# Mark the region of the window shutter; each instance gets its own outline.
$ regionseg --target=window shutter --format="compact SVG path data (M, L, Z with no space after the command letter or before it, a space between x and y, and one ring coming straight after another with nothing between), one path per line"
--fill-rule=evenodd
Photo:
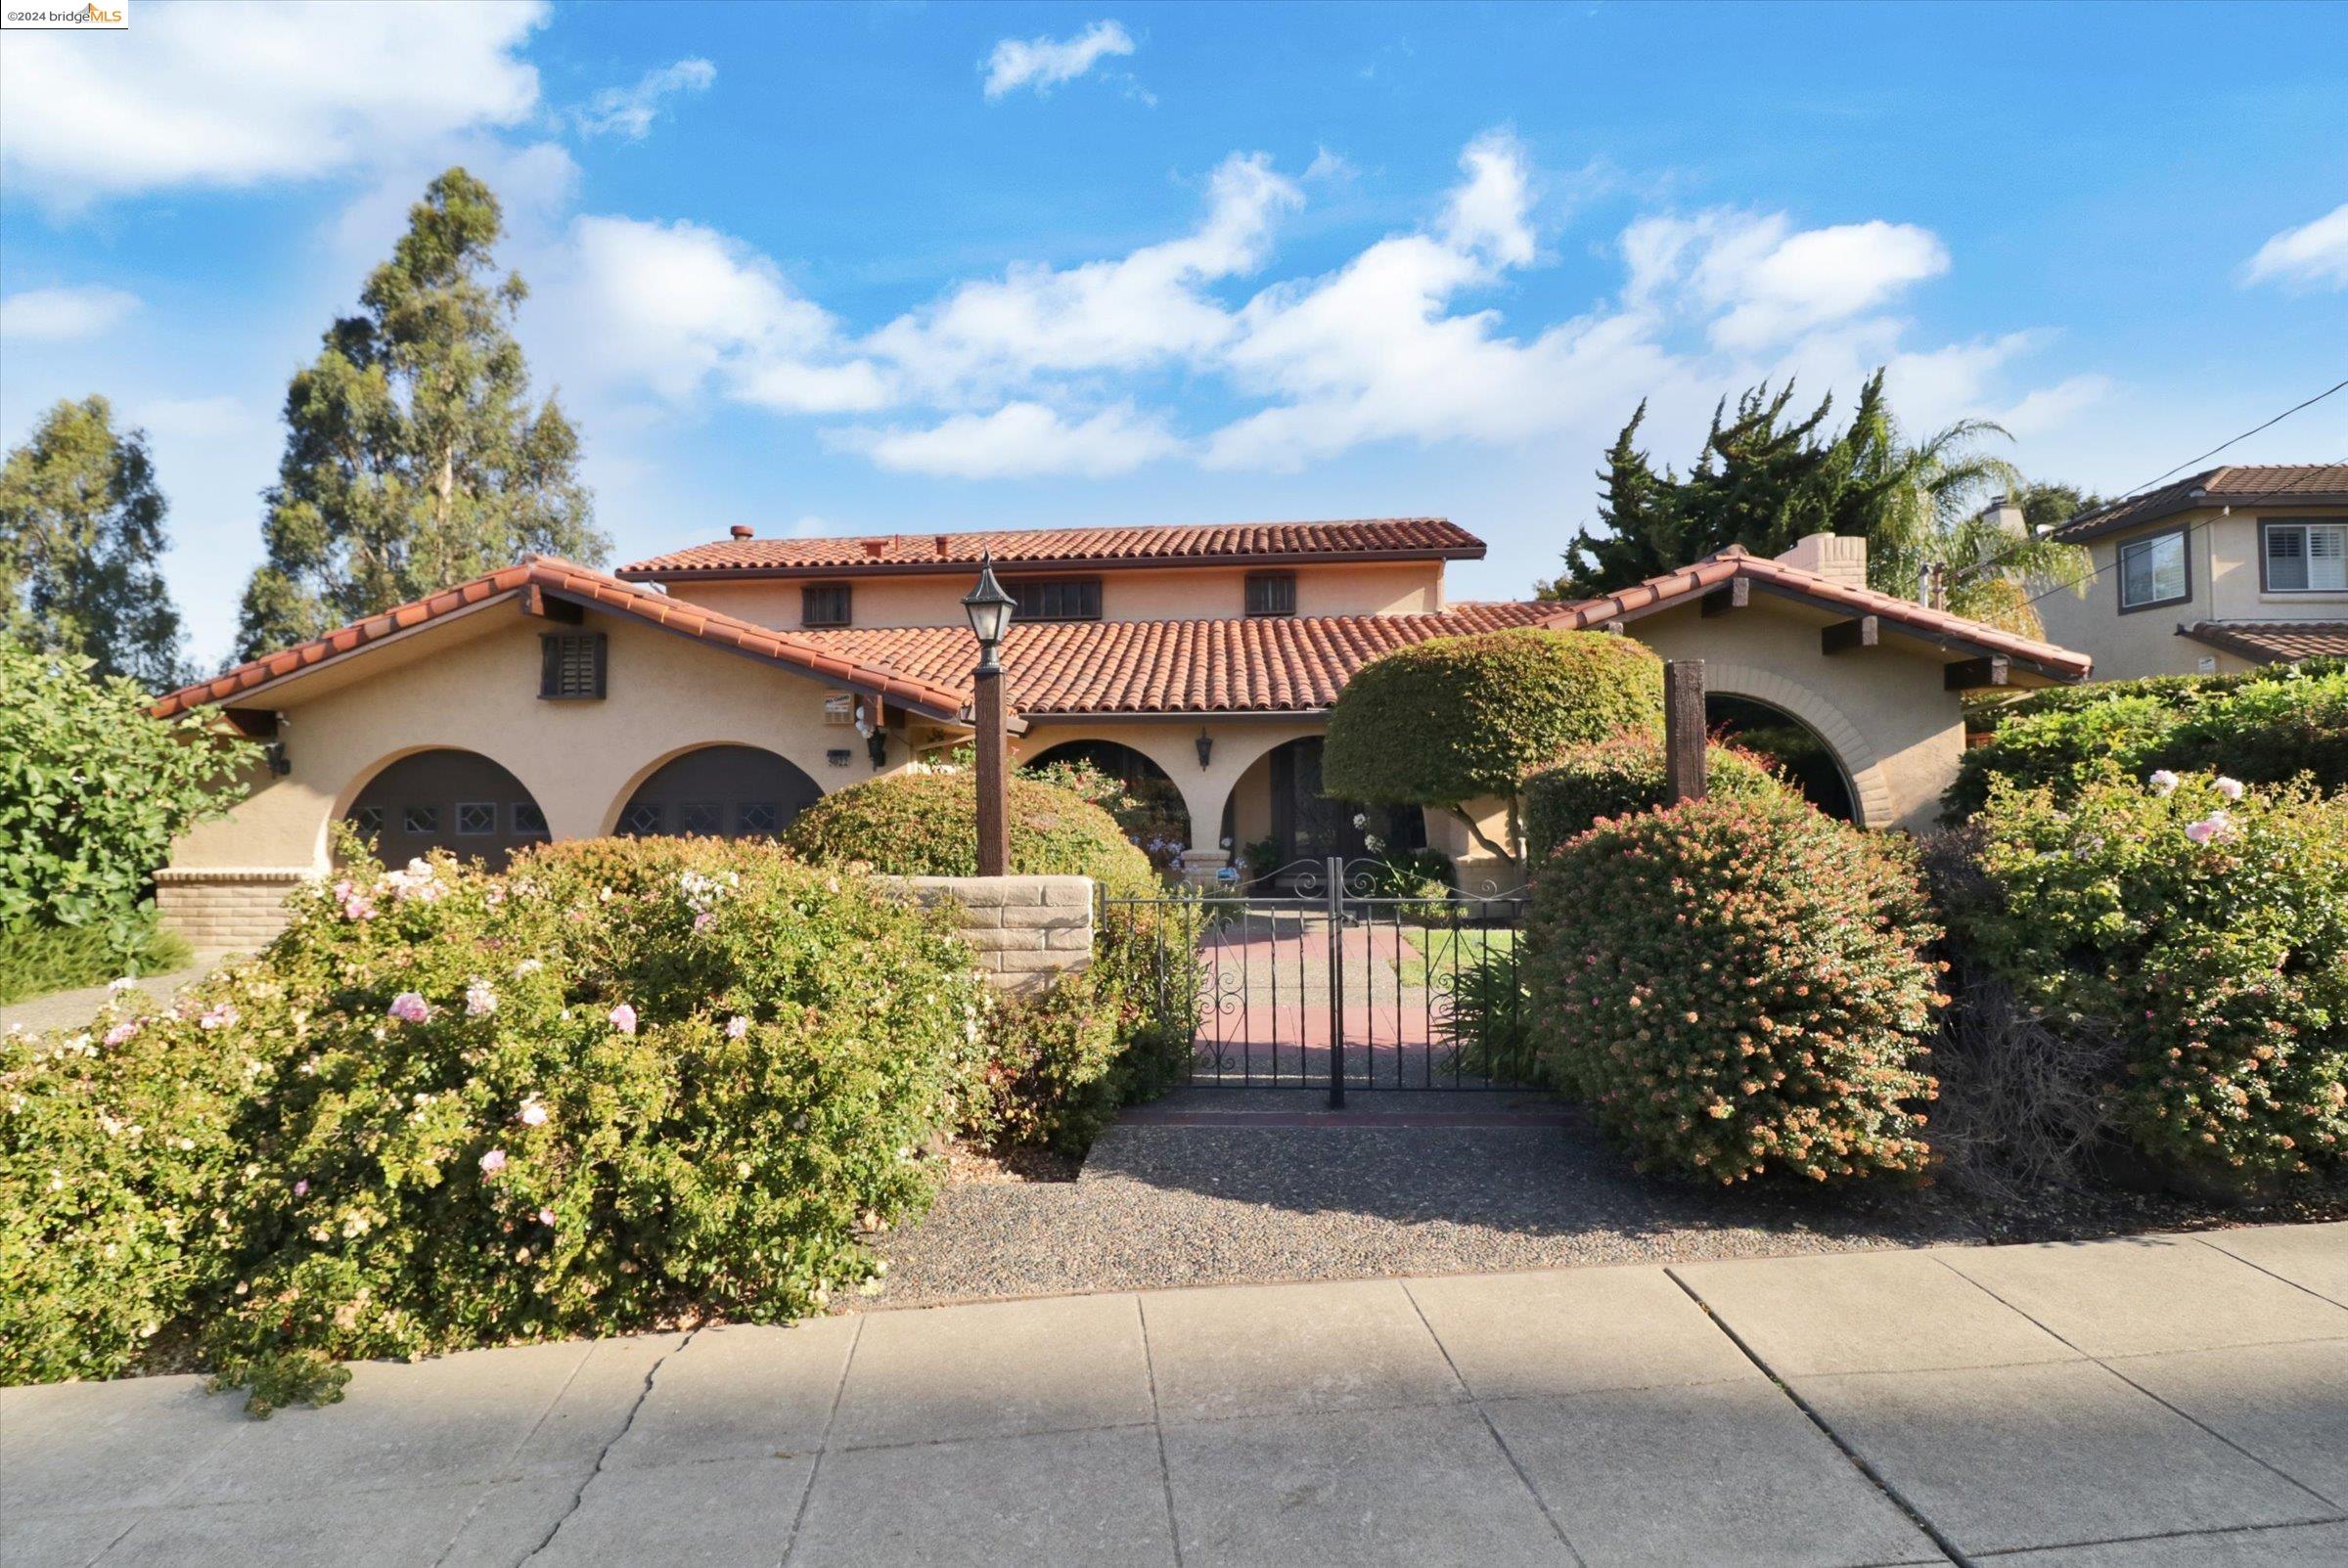
M603 633L542 634L541 698L561 700L599 699L606 695L608 668L607 638Z
M542 699L554 698L561 695L562 639L559 635L548 634L541 637L542 662L540 695Z

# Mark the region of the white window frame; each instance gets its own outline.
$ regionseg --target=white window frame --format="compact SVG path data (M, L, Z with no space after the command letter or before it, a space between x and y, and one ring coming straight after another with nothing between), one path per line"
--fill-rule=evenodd
M2348 519L2261 519L2260 536L2262 592L2280 595L2348 595ZM2273 552L2273 543L2278 537L2295 535L2300 543L2296 558L2305 581L2294 587L2275 581L2278 559ZM2329 566L2334 580L2318 582L2319 566ZM2319 549L2319 538L2329 541Z
M2122 542L2117 548L2114 563L2118 579L2117 586L2118 609L2123 614L2190 602L2193 595L2190 527L2179 527ZM2151 597L2131 600L2129 593L2129 562L2132 555L2156 549L2172 542L2178 547L2182 590L2168 596L2158 592L2157 565L2151 583Z

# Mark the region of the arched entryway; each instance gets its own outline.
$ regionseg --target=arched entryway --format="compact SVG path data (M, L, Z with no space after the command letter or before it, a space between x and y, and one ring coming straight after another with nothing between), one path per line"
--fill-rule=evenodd
M360 792L343 817L386 865L396 866L439 848L501 870L516 849L548 838L547 819L531 794L508 769L477 752L437 747L404 756L383 769Z
M1242 826L1241 813L1268 830L1268 837L1252 840L1277 867L1334 855L1350 859L1371 854L1370 841L1376 839L1378 854L1426 848L1425 818L1421 808L1373 806L1325 796L1322 782L1323 738L1312 736L1294 739L1273 748L1243 776L1226 810L1223 833L1227 837L1249 830ZM1234 843L1235 852L1247 852L1250 843ZM1257 789L1263 792L1260 807L1253 797Z
M1086 765L1120 784L1137 805L1122 824L1147 850L1159 843L1168 846L1163 856L1152 848L1153 859L1162 859L1197 842L1191 837L1191 818L1180 787L1158 763L1136 748L1113 740L1094 739L1067 741L1051 747L1022 764L1025 771L1043 771L1057 763Z
M1715 693L1706 695L1706 726L1716 738L1731 740L1765 757L1822 812L1842 821L1857 821L1854 793L1844 768L1828 742L1805 722L1780 708L1751 698Z
M823 793L815 781L787 759L763 748L728 743L702 747L672 758L638 784L618 814L613 831L630 836L684 835L755 838L777 834Z

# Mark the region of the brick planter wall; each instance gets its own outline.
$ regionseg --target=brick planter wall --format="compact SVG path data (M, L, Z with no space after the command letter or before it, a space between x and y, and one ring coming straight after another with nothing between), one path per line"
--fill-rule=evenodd
M950 902L958 908L961 935L973 951L977 967L1002 988L1016 994L1041 989L1062 974L1089 966L1092 955L1094 916L1093 880L1089 877L1069 875L1016 875L997 878L919 876L894 879L925 906Z
M291 868L225 868L194 870L165 869L156 873L157 904L163 925L181 935L198 951L225 949L247 951L257 948L278 934L288 922L284 901L311 872Z

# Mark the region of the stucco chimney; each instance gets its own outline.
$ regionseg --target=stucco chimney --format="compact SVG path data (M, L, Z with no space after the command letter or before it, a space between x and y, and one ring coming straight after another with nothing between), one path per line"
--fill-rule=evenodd
M1777 559L1787 564L1845 586L1863 589L1868 586L1868 556L1866 538L1819 532L1804 537Z
M2026 538L2029 532L2023 509L2009 496L2000 495L1992 499L1981 515L1982 520L2016 539Z
M729 532L734 539L745 540L752 538L754 533L752 526L746 524L738 523L731 525Z

